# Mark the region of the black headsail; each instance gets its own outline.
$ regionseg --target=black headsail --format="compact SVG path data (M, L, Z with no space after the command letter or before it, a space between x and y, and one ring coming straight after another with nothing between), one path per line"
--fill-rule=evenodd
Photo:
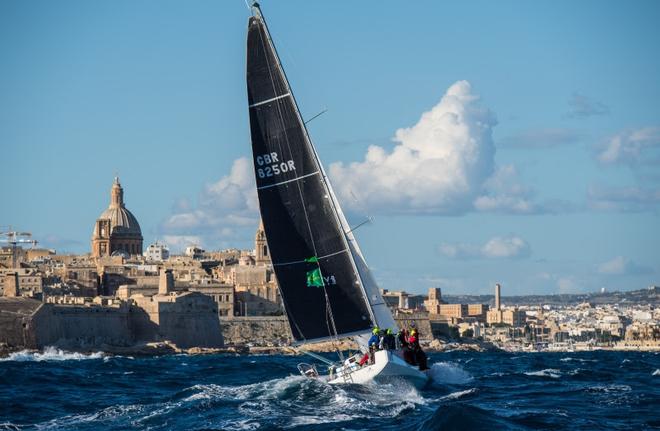
M372 323L371 311L366 302L358 274L318 159L313 148L261 13L255 4L249 23L247 43L247 85L253 157L261 214L274 268L294 338L300 342L359 333L369 329Z

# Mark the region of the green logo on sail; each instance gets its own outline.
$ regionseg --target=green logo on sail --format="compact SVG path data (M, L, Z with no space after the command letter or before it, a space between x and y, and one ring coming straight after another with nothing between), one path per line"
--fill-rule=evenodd
M311 270L307 271L306 275L307 279L307 287L324 287L324 283L320 268L318 265L318 258L315 256L305 259L305 262L310 263L315 263L317 267Z
M319 268L309 271L307 271L307 286L310 287L323 287L324 285L322 276Z

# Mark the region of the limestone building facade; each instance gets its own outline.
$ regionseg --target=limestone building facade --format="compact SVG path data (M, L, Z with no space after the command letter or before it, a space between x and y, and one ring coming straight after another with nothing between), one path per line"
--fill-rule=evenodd
M93 257L100 257L109 256L115 254L124 254L130 256L141 255L143 248L143 239L140 226L136 218L125 206L123 198L123 190L118 177L115 177L111 190L111 199L109 207L100 215L95 224L91 241L91 253Z
M444 303L442 299L441 288L428 288L428 299L423 302L424 308L431 314L440 314L440 305Z

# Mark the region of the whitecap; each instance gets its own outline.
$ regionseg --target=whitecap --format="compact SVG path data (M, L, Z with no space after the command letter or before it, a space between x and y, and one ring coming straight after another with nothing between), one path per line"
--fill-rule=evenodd
M251 420L242 420L235 422L230 422L224 425L222 429L231 430L235 430L239 431L248 430L255 430L261 427L260 423L254 422L250 419Z
M570 361L579 362L597 362L597 360L595 359L586 359L580 358L567 357L559 359L562 362L572 362Z
M39 352L24 350L12 353L7 358L1 358L0 361L31 362L52 361L81 360L100 359L105 357L104 352L96 352L88 354L84 354L76 352L68 352L48 345L43 352Z
M478 392L478 388L473 388L465 390L454 392L444 396L438 399L439 401L442 400L455 400L475 393Z
M69 415L57 418L35 425L36 428L42 430L59 430L65 428L78 428L82 424L86 424L92 422L104 421L109 419L116 420L121 417L122 418L131 417L144 411L144 406L140 405L114 405L92 413L86 414Z
M652 374L652 376L660 376L660 369L656 369Z
M632 387L628 385L614 384L608 385L600 385L588 387L587 390L590 392L613 393L624 392L628 392L632 391Z
M434 363L428 373L434 383L439 384L466 384L472 381L474 379L470 374L457 364L448 362L440 362L438 363Z
M539 371L525 372L524 374L529 376L542 377L560 378L561 376L561 371L556 369L544 369Z
M311 426L323 424L334 424L333 427L357 419L390 418L397 417L429 402L415 388L404 382L395 382L384 384L352 385L331 385L326 382L298 376L292 376L281 379L275 379L267 382L231 388L229 387L198 385L192 388L196 393L186 399L190 401L201 400L207 398L231 396L240 403L238 410L243 416L261 422L263 418L268 418L269 423L282 427ZM296 417L291 417L288 407L296 407ZM223 428L234 427L233 422L224 424ZM301 399L307 401L301 404Z
M300 385L304 381L310 380L302 376L290 376L285 378L281 378L253 384L234 386L224 386L213 384L198 384L184 390L196 392L183 400L186 401L209 400L231 399L244 400L255 398L260 399L276 399L282 393L292 386Z

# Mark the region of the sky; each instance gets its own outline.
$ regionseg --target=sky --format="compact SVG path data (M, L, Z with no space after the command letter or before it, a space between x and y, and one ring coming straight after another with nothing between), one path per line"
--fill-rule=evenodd
M382 288L420 293L437 286L446 294L492 293L495 282L502 283L503 294L560 293L640 289L660 282L660 54L660 3L653 1L615 1L326 2L262 0L262 7L304 118L328 111L308 124L310 133L352 225L373 218L354 232ZM95 219L108 205L113 176L120 175L127 207L139 219L146 245L158 239L175 251L194 243L207 249L252 248L258 216L251 157L245 76L245 43L248 12L244 1L129 1L97 2L63 1L0 2L0 141L2 151L0 227L32 232L41 245L63 252L87 253Z

